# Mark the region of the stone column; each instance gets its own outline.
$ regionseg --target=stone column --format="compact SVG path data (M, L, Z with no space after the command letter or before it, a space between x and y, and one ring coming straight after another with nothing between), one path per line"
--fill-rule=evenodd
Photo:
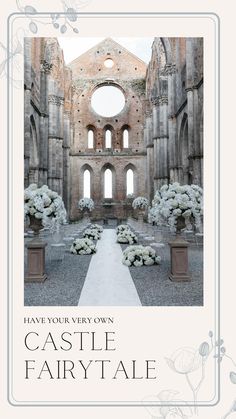
M24 82L25 86L24 95L24 185L26 188L29 184L29 171L30 149L30 126L31 104L30 102L31 98L31 86L32 82L31 75L31 39L26 37L24 41Z
M41 68L40 91L40 105L41 109L40 122L40 147L39 151L40 155L39 168L39 185L47 184L48 162L48 103L48 79L51 69L52 65L44 60L41 64Z
M201 185L202 183L201 175L202 169L202 159L203 157L201 148L200 129L199 107L199 103L198 90L197 86L193 86L193 107L194 111L193 116L193 130L194 146L193 167L193 178L192 180L194 184Z
M159 129L158 125L159 119L159 103L157 98L156 98L152 100L153 107L152 110L152 116L153 136L153 168L154 188L154 193L158 188L157 181L159 177L159 164L158 160L159 154L158 133Z
M193 90L194 82L194 49L193 38L186 38L186 85L187 99L188 121L188 146L189 164L190 182L193 183L193 170L194 148L194 94Z
M166 73L168 76L168 120L169 142L168 152L169 156L169 174L170 182L174 182L176 179L176 170L177 166L175 149L176 137L176 122L175 111L176 107L175 104L176 100L175 93L175 76L176 70L175 65L166 65Z
M147 151L147 189L148 199L151 201L153 199L154 189L154 184L153 177L154 179L153 166L153 144L152 123L152 115L150 110L149 109L146 113L146 123L145 136L146 136L145 140Z
M70 187L70 157L69 152L70 154L71 133L70 112L68 111L64 113L64 130L63 151L63 198L65 206L69 214L70 201L69 203Z
M62 146L63 142L64 104L64 98L60 96L54 95L49 95L48 99L49 105L49 135L48 170L48 184L51 189L57 192L62 196L63 192L62 188L63 170L63 157Z
M161 183L162 185L168 183L169 178L168 155L168 100L167 96L162 96L159 98L160 108L160 173Z

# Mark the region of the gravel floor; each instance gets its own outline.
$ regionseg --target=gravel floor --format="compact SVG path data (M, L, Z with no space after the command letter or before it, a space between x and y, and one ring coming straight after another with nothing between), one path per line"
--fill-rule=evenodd
M140 299L143 306L199 306L203 305L203 250L202 246L196 246L191 244L189 248L189 265L191 278L191 282L177 283L170 281L168 277L170 270L169 247L167 243L160 253L162 260L161 265L157 265L141 267L130 267L130 272ZM92 256L86 255L82 256L73 255L67 250L63 261L50 261L50 257L52 238L49 236L44 239L48 244L46 251L46 272L49 278L43 283L25 283L25 306L77 306L80 295ZM71 224L66 227L64 235L71 235L78 230L82 226L79 224ZM104 228L115 228L115 225L109 225ZM122 245L123 250L127 245ZM26 242L32 238L26 238Z
M92 255L73 255L67 249L65 252L65 256L63 261L50 260L50 256L51 250L50 245L53 239L49 236L43 239L49 244L46 248L46 266L47 280L43 283L25 283L25 287L24 296L25 306L77 306L80 295L85 279ZM79 224L71 224L66 227L65 235L69 235L81 228ZM25 239L26 242L32 239Z
M141 302L143 306L203 306L203 249L199 246L190 245L189 250L189 269L192 281L179 283L177 282L173 282L169 279L170 265L170 257L169 246L165 244L165 248L161 250L160 254L162 258L162 261L160 265L156 265L139 267L130 267L130 272L138 293ZM122 245L123 250L126 246Z

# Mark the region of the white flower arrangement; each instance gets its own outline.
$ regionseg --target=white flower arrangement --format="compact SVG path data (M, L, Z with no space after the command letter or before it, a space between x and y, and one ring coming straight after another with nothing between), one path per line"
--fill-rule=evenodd
M96 247L93 242L93 241L87 238L83 238L81 239L75 239L70 249L70 252L74 254L85 255L96 253Z
M117 241L118 243L122 243L126 244L127 243L131 245L132 244L137 243L138 240L136 235L129 229L127 229L117 234Z
M130 246L126 248L123 252L123 256L122 263L128 267L132 266L139 267L144 265L146 266L150 266L154 264L160 264L161 260L161 257L157 255L155 250L151 247L150 246L134 245L135 246Z
M82 210L81 211L85 210L92 211L94 208L94 201L90 198L81 198L78 202L78 209Z
M163 185L155 194L155 196L152 202L152 206L149 210L148 220L159 225L166 223L170 226L171 231L176 231L176 226L178 217L183 216L185 220L185 224L187 228L191 228L191 222L192 218L196 227L200 227L201 223L201 218L203 214L203 192L202 188L196 185L181 185L177 182L169 185Z
M103 231L103 227L101 225L97 224L91 224L90 227L90 229L95 230L96 230L100 233L104 232Z
M99 240L100 238L100 234L97 229L93 229L89 228L90 229L86 229L83 234L83 237L88 238L91 240Z
M24 212L25 216L33 216L37 219L41 219L43 225L47 225L53 222L57 224L65 224L67 220L67 215L62 198L58 194L58 193L49 189L47 185L43 185L42 187L39 187L35 184L30 184L29 187L24 190Z
M120 224L116 229L116 233L118 236L118 234L123 232L127 230L130 230L129 226L125 224Z
M144 210L148 208L149 202L147 198L141 196L136 198L135 198L132 203L132 207L135 209L139 209Z

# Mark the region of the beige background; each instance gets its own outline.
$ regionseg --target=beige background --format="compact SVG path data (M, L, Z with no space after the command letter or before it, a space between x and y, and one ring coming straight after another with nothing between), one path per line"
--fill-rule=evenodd
M207 114L205 121L205 152L208 164L205 171L208 181L208 189L205 188L207 219L207 256L205 290L205 308L174 308L112 309L95 309L98 315L115 315L119 338L123 343L126 336L136 328L137 334L132 336L132 343L129 347L120 345L119 359L140 358L155 358L160 361L160 378L155 384L147 385L118 385L116 397L121 399L128 396L134 400L141 400L145 397L170 387L180 389L180 399L184 396L190 400L189 390L183 385L181 376L173 373L165 364L164 358L169 356L180 346L197 346L205 339L209 330L214 328L214 308L213 301L214 287L212 279L214 231L213 217L214 207L212 188L214 179L212 147L214 137L213 128L213 105L215 100L214 93L213 66L212 21L205 19L200 24L191 20L178 21L177 31L173 22L162 21L156 22L153 17L148 24L133 19L128 25L117 20L106 19L105 30L100 18L96 36L106 36L108 31L110 36L152 36L162 33L166 36L206 36L205 54L207 50L205 73L205 107ZM232 148L233 135L229 122L233 116L233 85L230 80L229 63L233 68L234 55L229 57L232 35L231 17L230 10L224 11L219 9L215 1L213 10L210 2L204 2L205 11L213 11L220 15L224 41L222 51L222 87L221 108L224 131L221 135L222 181L222 209L224 224L221 241L223 262L222 281L222 336L226 343L227 350L234 358L236 354L233 318L234 297L232 276L233 256L229 240L233 238L233 221L232 210L228 213L229 204L232 209L234 204L231 196L232 189L228 172L233 165L234 154ZM16 224L14 228L14 259L18 265L14 275L14 286L12 290L14 313L14 343L13 347L14 369L14 376L21 377L23 351L22 338L24 334L22 315L65 315L66 308L23 308L23 294L21 277L22 267L22 245L19 221L22 215L20 210L22 192L20 186L14 196L13 211ZM1 380L2 392L1 409L4 413L4 418L12 418L31 417L33 408L35 419L43 414L47 418L53 414L61 417L69 413L71 418L81 415L85 418L94 416L95 412L94 408L38 408L12 407L7 403L6 368L6 319L7 315L6 306L6 275L4 270L1 285L2 311L1 315L3 320L1 343L1 368L3 372ZM222 393L220 403L215 407L200 408L199 418L219 418L228 410L236 394L235 387L229 381L228 374L233 368L229 360L224 360L222 367ZM19 110L22 106L22 94L19 90L14 96L15 111L14 120L14 134L18 144L14 151L15 160L13 164L16 182L23 167L18 157L22 150L23 121L19 117ZM100 408L96 410L96 416L103 418L112 416L116 418L124 413L127 417L146 418L151 416L144 407L137 408ZM134 10L133 4L113 4L113 10L132 11L168 11L168 4L156 1L154 5L136 1ZM52 395L54 399L65 393L65 389L45 384L38 389L31 385L27 390L27 400L34 400L37 391L39 400ZM212 380L214 372L211 366L207 372L207 383L199 397L202 400L209 400L213 394ZM91 1L83 11L112 11L112 6L109 2ZM1 128L6 129L6 78L1 79L1 101L4 124ZM14 398L23 401L26 397L26 389L19 380L14 379ZM90 27L82 18L79 24L80 36L94 36L95 23ZM169 7L170 12L186 10L190 11L189 2L178 2L178 8L174 8L171 1ZM71 308L66 311L66 315L88 315L88 309ZM67 382L66 392L73 400L81 389L77 386L70 387ZM14 2L9 2L6 10L2 10L6 30L6 16L16 10ZM114 400L114 395L106 384L96 396L101 398L104 394ZM1 154L2 161L1 170L6 170L6 141ZM50 1L50 9L55 4L54 8L61 8L61 3ZM6 256L6 240L4 235L2 256ZM41 36L49 36L49 30L44 27ZM6 45L5 33L1 33L1 41ZM36 9L47 11L43 7L35 2ZM89 397L94 390L91 386L85 396ZM4 205L1 221L7 216ZM6 225L3 221L1 231L6 233ZM204 11L195 7L200 7L197 2L193 11ZM141 328L143 332L142 341L138 333ZM1 176L2 180L6 178L6 171ZM6 130L1 137L6 139ZM6 183L3 183L4 192L6 192ZM150 333L155 332L151 340Z

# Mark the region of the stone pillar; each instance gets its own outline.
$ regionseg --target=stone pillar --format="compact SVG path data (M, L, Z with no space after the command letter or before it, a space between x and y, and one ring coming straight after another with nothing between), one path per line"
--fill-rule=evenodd
M24 185L26 188L29 184L29 171L30 149L30 126L31 104L30 102L31 98L31 86L32 82L31 75L31 38L26 37L24 41L24 82L25 86L24 95Z
M193 91L193 107L194 111L193 116L193 128L194 146L193 167L193 176L192 181L194 184L201 185L202 183L202 178L201 174L202 170L202 159L203 157L201 148L200 129L199 107L199 105L198 88L194 86Z
M49 188L57 192L62 196L63 192L62 188L63 170L63 153L62 148L63 142L64 104L64 98L60 96L54 95L49 95L48 99L49 105L49 135L48 170L48 182Z
M166 65L166 73L168 76L168 120L169 142L168 152L169 156L169 174L170 182L174 182L176 179L176 167L177 167L175 147L176 141L176 123L175 110L176 108L175 103L176 99L175 94L175 76L176 70L175 65Z
M40 91L40 105L41 109L40 122L40 147L39 151L40 155L39 154L40 159L39 164L39 185L47 184L48 164L48 104L48 79L51 69L52 65L44 60L41 64L41 68Z
M63 198L65 206L69 214L70 201L69 199L70 191L70 159L69 152L70 154L71 133L70 112L65 112L64 115L64 130L63 151Z
M189 172L191 176L190 179L190 183L193 183L194 177L193 169L194 163L195 146L194 141L194 88L193 90L194 84L194 43L193 38L186 38L186 86L187 98L188 120L188 144Z
M151 201L153 199L154 191L154 182L153 177L154 179L153 166L153 144L152 123L152 117L151 112L149 109L146 113L147 117L146 118L145 140L147 151L147 189L148 199Z
M157 189L157 180L159 176L159 161L158 163L159 152L158 145L159 147L158 140L158 134L159 126L158 128L159 112L158 99L156 98L152 100L153 107L152 110L152 116L153 136L153 178L154 194Z
M177 238L173 241L169 243L170 248L171 268L171 272L169 276L170 279L175 282L185 282L190 281L188 262L188 249L189 243L184 240L180 238L177 235Z
M47 244L38 239L33 239L32 241L27 244L26 245L28 252L27 259L28 263L27 270L27 274L25 278L25 282L43 282L46 280L47 276L45 273L45 248Z
M160 173L161 183L162 185L168 183L169 179L168 160L168 100L167 96L163 96L159 98L160 106Z

